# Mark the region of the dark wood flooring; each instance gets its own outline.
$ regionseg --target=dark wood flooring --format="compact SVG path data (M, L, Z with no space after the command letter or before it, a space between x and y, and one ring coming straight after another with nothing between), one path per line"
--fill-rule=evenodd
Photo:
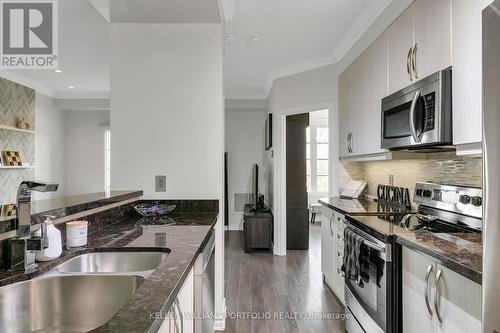
M343 313L343 306L339 304L327 286L323 284L321 269L320 232L319 226L311 224L310 241L310 251L288 251L287 256L277 256L262 253L254 254L248 254L244 252L243 232L237 231L225 231L225 272L226 302L228 313L225 333L280 333L298 332L315 333L320 333L324 332L335 333L345 332L344 322L339 319L328 318L322 314L334 314ZM316 317L308 318L309 314Z

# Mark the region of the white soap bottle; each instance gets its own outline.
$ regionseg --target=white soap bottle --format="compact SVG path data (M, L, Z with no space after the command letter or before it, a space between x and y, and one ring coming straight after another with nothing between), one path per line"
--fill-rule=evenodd
M48 237L48 247L40 251L35 251L35 257L37 261L48 261L59 258L62 253L62 246L61 233L53 224L50 218L48 216L44 223L48 224L47 225L47 233L46 237ZM38 230L36 235L40 236L42 231Z

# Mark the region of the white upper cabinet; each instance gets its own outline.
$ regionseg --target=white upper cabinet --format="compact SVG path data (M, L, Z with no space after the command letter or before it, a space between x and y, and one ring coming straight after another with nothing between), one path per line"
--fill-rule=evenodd
M411 73L411 64L410 64L414 42L413 20L414 16L414 4L413 4L395 20L388 29L389 47L388 57L389 71L389 94L397 91L411 84L413 80L413 77Z
M338 133L339 137L339 157L346 157L350 155L349 143L350 131L349 93L350 89L350 83L349 68L340 75L339 80L339 129Z
M482 33L482 6L480 1L460 0L452 0L452 19L453 83L452 87L453 103L453 143L456 145L478 143L482 141Z
M364 65L366 66L363 77L364 84L363 89L364 92L363 97L364 104L363 109L363 115L361 120L364 126L362 135L366 136L369 140L363 140L362 151L363 154L371 154L384 152L385 150L381 148L381 99L386 96L388 92L388 65L387 61L388 53L388 42L387 33L383 33L376 41L369 46L365 53L366 60Z
M416 0L407 10L396 19L388 29L389 37L389 94L397 91L435 72L451 66L451 5L450 0Z
M339 156L343 158L364 155L375 154L383 152L381 148L381 100L387 93L387 35L385 32L361 54L341 75L339 81Z
M418 80L448 67L452 65L451 48L451 4L450 0L416 0L413 6L414 20L414 49L412 53L412 67L414 77Z

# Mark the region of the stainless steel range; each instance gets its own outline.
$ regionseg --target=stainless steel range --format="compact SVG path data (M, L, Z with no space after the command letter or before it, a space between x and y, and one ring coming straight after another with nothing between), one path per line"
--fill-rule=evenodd
M418 205L418 210L414 213L403 215L369 216L347 216L347 223L344 238L348 240L348 232L362 237L361 249L366 252L364 258L360 257L358 264L365 266L364 277L356 280L346 278L346 311L349 315L346 324L346 331L350 333L364 332L368 333L383 332L398 333L402 331L401 278L402 271L401 254L401 246L395 242L397 234L425 230L432 233L481 232L482 228L482 190L477 188L441 185L430 183L417 183L414 193L413 202ZM346 248L343 254L347 257L352 249ZM349 247L349 242L344 243Z

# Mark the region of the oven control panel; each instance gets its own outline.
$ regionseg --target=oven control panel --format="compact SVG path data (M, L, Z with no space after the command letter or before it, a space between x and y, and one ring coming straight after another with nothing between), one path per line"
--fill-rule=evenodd
M417 204L449 211L466 215L478 218L482 218L482 188L447 185L442 185L431 183L417 183L415 187L413 202Z

